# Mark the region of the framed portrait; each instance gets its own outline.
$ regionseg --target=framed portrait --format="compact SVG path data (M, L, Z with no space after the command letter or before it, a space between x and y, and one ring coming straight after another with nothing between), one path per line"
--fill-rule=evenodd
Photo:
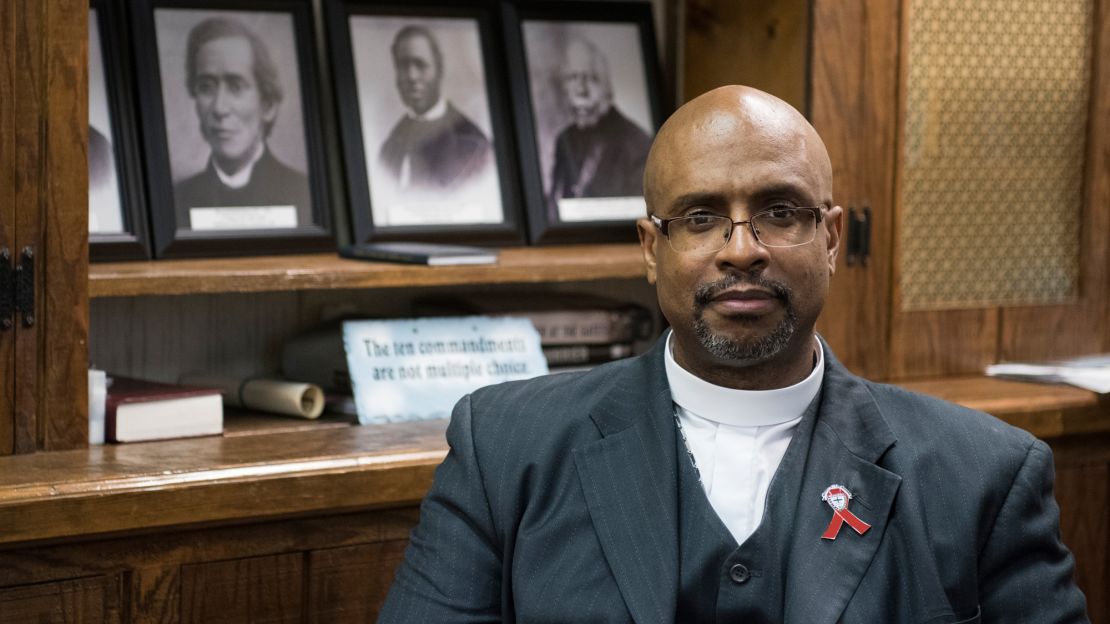
M635 220L646 215L642 186L643 169L652 139L662 120L659 73L650 3L621 2L524 2L503 4L511 84L513 92L530 243L609 242L636 240Z
M89 121L88 138L88 180L90 261L145 259L150 257L149 233L146 215L134 111L131 105L133 97L130 68L118 4L111 0L91 0L89 7L88 60Z
M326 5L354 240L403 240L508 245L524 242L510 119L497 39L496 6L493 2L383 2L360 0L327 0Z
M334 248L318 94L311 0L136 0L129 3L133 28L144 145L147 157L154 251L156 257L290 253Z

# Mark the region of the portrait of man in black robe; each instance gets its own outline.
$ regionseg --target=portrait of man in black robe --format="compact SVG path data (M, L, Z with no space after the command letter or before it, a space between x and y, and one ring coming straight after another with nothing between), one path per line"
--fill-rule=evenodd
M493 149L486 135L441 93L443 74L443 55L439 44L431 30L420 25L409 25L397 32L391 47L397 90L405 109L404 115L395 124L382 145L379 154L379 165L391 178L399 191L408 189L442 191L458 188L485 174L493 164Z
M270 150L267 140L277 118L283 94L279 71L264 41L252 30L239 21L228 17L210 17L197 24L189 31L186 55L186 87L194 103L202 137L212 150L203 170L176 183L174 193L177 221L180 226L191 226L191 210L197 208L294 207L297 221L279 227L291 227L311 223L310 185L306 174L279 160Z
M594 43L586 38L574 37L567 43L559 80L571 120L556 136L549 196L554 208L562 198L623 197L642 195L642 177L651 139L647 132L622 113L613 101L613 88L607 59Z

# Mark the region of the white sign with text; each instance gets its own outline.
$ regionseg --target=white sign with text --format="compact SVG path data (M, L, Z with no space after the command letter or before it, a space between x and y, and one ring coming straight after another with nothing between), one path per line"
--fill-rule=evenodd
M456 401L475 389L500 382L534 377L548 372L538 333L530 321L522 317L464 317L344 321L343 339L360 424L373 424L449 417Z

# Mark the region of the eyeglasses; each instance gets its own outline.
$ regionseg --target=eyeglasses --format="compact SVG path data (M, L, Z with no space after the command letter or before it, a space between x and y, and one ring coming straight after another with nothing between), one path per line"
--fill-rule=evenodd
M818 223L822 220L821 206L811 207L775 206L752 215L748 220L735 221L724 215L702 214L666 219L661 219L654 215L649 216L653 223L669 241L671 248L680 253L711 254L723 249L729 241L736 226L748 225L757 241L765 247L780 248L799 246L812 242L815 238Z

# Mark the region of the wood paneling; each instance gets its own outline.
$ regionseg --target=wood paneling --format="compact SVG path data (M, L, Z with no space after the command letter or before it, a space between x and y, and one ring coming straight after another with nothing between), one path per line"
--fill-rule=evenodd
M685 3L685 22L683 82L682 89L686 100L723 85L742 84L758 88L783 99L802 111L806 110L806 73L809 18L807 0L777 0L770 2L738 2L731 0L692 0Z
M41 4L45 9L45 75L49 84L43 109L44 153L41 189L43 210L36 266L40 288L36 302L37 329L41 360L38 384L42 390L37 407L37 447L45 450L81 448L87 445L87 373L88 302L87 291L88 243L87 146L88 118L87 74L88 0L51 0Z
M407 540L396 540L364 545L315 551L309 554L308 622L315 624L374 623L385 599L396 569L402 560Z
M853 371L868 377L887 377L887 344L889 327L891 240L893 217L893 176L892 155L896 135L892 103L896 95L898 46L897 33L898 14L897 3L856 0L817 0L813 1L812 92L811 120L824 140L834 167L834 200L847 212L848 208L872 208L870 258L866 266L848 266L844 247L848 242L847 214L837 271L832 280L830 293L818 328L840 358Z
M180 577L175 571L184 565L274 555L406 540L418 517L418 510L414 503L385 510L327 514L309 517L204 528L177 529L160 532L143 532L132 536L103 538L93 541L65 542L0 550L0 588L45 583L80 577L117 575L125 571L130 577L132 615L136 614L135 605L146 605L140 610L144 617L156 621L159 611L178 613Z
M1085 465L1067 465L1067 459L1057 461L1056 483L1055 494L1061 509L1061 532L1063 541L1076 556L1076 582L1086 595L1088 611L1093 624L1110 622L1110 601L1106 591L1110 584L1107 555L1110 550L1110 490L1110 466L1105 463Z
M65 581L8 589L0 589L0 624L25 624L32 622L39 624L97 624L105 622L119 622L118 600L113 594L113 584L107 578L100 577Z
M885 378L897 380L908 378L958 376L981 373L988 364L996 363L999 327L999 309L905 312L891 311L890 364ZM896 284L894 300L898 300Z
M181 567L181 622L211 624L296 623L302 621L303 595L302 586L303 556L298 553L189 565Z
M416 508L386 510L140 535L89 542L0 550L0 622L6 622L4 597L17 597L21 605L34 604L36 614L57 612L72 613L74 586L98 597L97 584L103 585L104 615L90 619L70 618L66 622L114 622L122 620L135 623L288 621L311 622L373 621L394 576L410 531L419 517ZM243 616L243 604L252 605L279 588L284 599L273 612L252 608L252 616ZM30 607L25 605L17 613L27 616ZM36 619L22 618L14 621L31 623Z

